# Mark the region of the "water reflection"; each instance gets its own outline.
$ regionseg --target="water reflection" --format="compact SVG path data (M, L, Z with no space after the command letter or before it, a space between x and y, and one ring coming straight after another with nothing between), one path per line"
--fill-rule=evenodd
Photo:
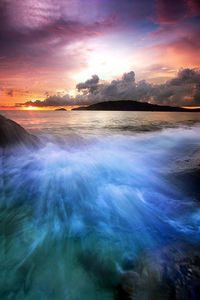
M2 111L2 114L18 122L28 130L39 131L39 130L45 133L49 132L51 134L55 133L65 135L69 133L73 133L85 135L108 134L111 132L114 134L123 131L123 134L128 134L136 132L160 130L166 127L188 126L196 124L200 122L200 113L189 112L185 113L169 112L141 112L107 111L83 111L85 112L77 111Z

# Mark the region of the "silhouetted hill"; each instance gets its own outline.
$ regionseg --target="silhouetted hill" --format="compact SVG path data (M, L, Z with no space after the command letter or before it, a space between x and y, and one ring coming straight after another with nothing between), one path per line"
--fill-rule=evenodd
M74 110L97 110L118 111L158 111L163 112L161 111L172 112L189 112L193 111L197 112L198 110L200 113L200 109L187 109L179 107L167 106L153 104L145 103L147 102L142 102L127 100L122 100L118 101L107 101L94 104L90 105L86 107L80 107L72 109Z
M66 109L64 108L57 108L59 109L55 109L55 111L66 111Z

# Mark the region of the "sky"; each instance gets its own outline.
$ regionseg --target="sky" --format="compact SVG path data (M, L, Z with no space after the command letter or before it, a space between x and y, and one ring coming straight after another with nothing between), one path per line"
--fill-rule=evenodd
M200 4L199 0L89 0L0 0L0 105L2 109L9 108L39 108L82 105L108 100L131 100L146 101L150 103L191 106L200 106Z

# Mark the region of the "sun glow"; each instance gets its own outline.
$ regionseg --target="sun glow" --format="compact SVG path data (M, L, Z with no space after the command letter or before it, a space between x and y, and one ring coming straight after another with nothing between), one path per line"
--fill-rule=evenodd
M29 106L27 107L23 107L23 110L39 110L40 108L33 106Z
M69 90L68 93L69 96L74 97L76 96L76 91L74 90Z
M28 105L27 110L38 110L38 107L29 106Z
M200 109L200 106L183 106L183 108L189 109L193 110L191 109Z
M102 47L100 44L99 47L95 47L94 50L89 52L88 55L88 67L77 75L76 74L75 80L78 82L82 82L86 80L92 76L93 74L97 74L101 79L106 80L120 76L124 73L127 72L132 69L133 61L132 56L127 53L123 55L121 51L116 49L115 53L109 49L101 49Z

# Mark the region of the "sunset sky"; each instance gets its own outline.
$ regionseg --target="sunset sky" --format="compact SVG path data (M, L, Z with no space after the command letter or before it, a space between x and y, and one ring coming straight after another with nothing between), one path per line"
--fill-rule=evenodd
M200 4L199 0L104 0L0 0L0 105L4 110L7 106L23 108L23 103L27 102L26 107L39 107L89 104L98 101L121 99L145 100L153 103L179 105L200 105ZM34 100L40 100L33 104Z

